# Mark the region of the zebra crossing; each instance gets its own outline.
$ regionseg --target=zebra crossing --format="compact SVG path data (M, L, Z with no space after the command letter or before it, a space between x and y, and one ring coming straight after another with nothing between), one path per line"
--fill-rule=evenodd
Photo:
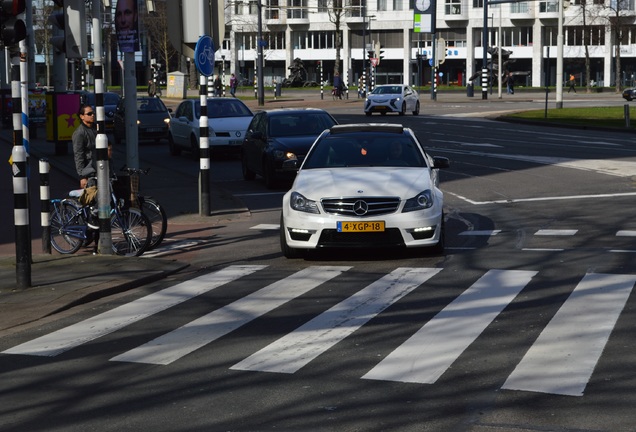
M582 396L620 315L636 285L636 275L588 273L583 276L505 381L501 389L575 396ZM361 379L423 384L434 384L480 336L538 275L538 271L490 269L485 272L410 336L363 375ZM442 276L445 268L401 267L390 271L293 330L231 366L231 370L291 374L312 366L311 362L359 329L392 305ZM353 266L324 266L311 266L297 271L167 333L111 358L110 361L155 365L169 365L274 310L351 271ZM145 296L85 320L7 349L1 354L54 357L230 283L265 270L268 265L233 265Z

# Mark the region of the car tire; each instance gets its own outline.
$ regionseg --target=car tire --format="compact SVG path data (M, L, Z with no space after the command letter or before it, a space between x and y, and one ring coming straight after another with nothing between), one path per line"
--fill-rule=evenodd
M190 148L192 156L195 160L200 158L200 154L199 143L197 140L195 135L193 133L190 138ZM209 150L211 154L211 149L209 149Z
M420 109L420 104L418 100L416 103L415 110L411 113L416 116L419 115Z
M277 184L273 167L266 158L263 162L262 172L266 188L271 189L275 188Z
M249 181L253 181L255 178L256 174L248 168L247 163L246 157L243 152L241 155L241 162L243 179Z
M172 156L177 156L181 154L181 150L175 143L173 138L171 134L169 134L168 139L168 143L169 151Z
M283 217L281 213L280 222L280 227L279 231L280 235L280 246L284 257L288 259L295 259L302 258L304 254L304 250L292 248L288 246L286 239L285 230L286 229L283 222Z
M402 103L401 109L399 113L400 116L404 116L406 112L406 103L404 100Z

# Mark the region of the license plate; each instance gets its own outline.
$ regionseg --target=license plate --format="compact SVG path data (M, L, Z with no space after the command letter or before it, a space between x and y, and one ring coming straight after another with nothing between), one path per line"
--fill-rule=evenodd
M338 221L337 224L337 232L381 232L385 231L385 221L376 221L354 222L342 222Z
M242 144L242 141L240 140L230 140L229 143L229 145L238 145Z
M148 128L146 131L149 133L153 133L162 132L163 129L161 128Z

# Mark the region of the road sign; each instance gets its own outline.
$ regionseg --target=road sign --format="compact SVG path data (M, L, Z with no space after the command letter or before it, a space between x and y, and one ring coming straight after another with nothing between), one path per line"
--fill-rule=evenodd
M374 67L376 67L377 66L379 62L379 58L375 57L371 57L373 58L370 58L371 65Z
M200 73L205 76L211 76L214 72L214 66L215 60L214 56L215 50L214 42L210 36L206 35L200 37L195 47L194 56L195 66Z

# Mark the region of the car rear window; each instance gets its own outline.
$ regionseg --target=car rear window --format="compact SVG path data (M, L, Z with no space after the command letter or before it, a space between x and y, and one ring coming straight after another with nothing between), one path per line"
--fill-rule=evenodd
M269 136L276 137L303 136L312 135L317 136L323 131L330 128L336 123L332 117L325 113L308 113L294 114L290 113L271 116L269 122Z
M373 133L375 134L340 134L335 136L327 135L315 144L305 159L302 169L372 166L399 167L426 167L426 163L418 144L405 135L398 136L391 134Z

